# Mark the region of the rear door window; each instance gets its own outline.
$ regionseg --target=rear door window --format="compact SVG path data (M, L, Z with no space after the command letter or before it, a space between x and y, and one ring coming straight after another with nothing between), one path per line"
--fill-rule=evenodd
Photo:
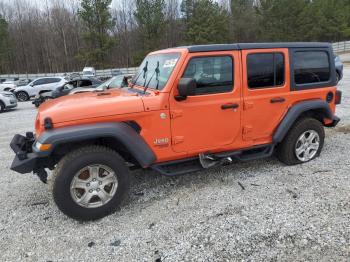
M298 85L316 83L326 82L330 80L331 75L329 59L328 53L324 51L298 51L294 53L294 75L295 83Z
M283 54L279 53L258 53L254 54L249 54L247 57L247 63L248 85L249 89L257 89L275 87L284 85L284 73L285 71L284 58Z

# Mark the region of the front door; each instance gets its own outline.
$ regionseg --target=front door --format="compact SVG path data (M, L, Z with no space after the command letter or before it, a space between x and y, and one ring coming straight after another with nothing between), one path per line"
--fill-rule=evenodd
M243 140L252 145L258 144L269 143L272 141L272 135L288 108L288 102L290 86L289 60L288 49L262 49L258 50L246 50L242 51L243 76L243 113L242 117L243 129Z
M172 149L177 152L198 153L213 150L219 151L234 143L235 139L239 136L241 125L241 86L239 74L240 70L239 51L219 52L214 56L207 53L193 53L189 55L181 70L170 97L171 126L172 136ZM177 85L180 78L192 78L196 80L197 85L196 94L192 96L188 96L186 100L178 101L174 98L177 93Z

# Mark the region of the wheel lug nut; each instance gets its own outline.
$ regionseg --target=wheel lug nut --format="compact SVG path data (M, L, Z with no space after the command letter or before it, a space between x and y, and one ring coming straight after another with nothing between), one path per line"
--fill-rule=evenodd
M94 190L90 189L89 192L92 193L93 191Z
M100 180L99 185L102 185L102 182Z
M85 184L89 187L90 185L90 183Z
M95 190L100 191L100 189L98 188Z
M95 177L93 180L94 181L96 181Z

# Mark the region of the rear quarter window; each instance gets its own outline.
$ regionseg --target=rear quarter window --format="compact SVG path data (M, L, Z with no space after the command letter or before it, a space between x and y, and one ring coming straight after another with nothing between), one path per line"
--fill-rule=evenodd
M296 85L300 85L318 83L326 82L330 81L331 77L330 61L329 57L328 52L324 51L296 51L293 58L294 62L293 64L294 70L294 79Z

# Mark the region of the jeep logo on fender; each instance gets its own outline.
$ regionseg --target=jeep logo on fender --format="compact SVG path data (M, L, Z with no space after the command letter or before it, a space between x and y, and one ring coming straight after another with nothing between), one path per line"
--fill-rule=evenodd
M159 146L168 146L169 144L169 139L167 138L156 138L154 141L154 145Z

